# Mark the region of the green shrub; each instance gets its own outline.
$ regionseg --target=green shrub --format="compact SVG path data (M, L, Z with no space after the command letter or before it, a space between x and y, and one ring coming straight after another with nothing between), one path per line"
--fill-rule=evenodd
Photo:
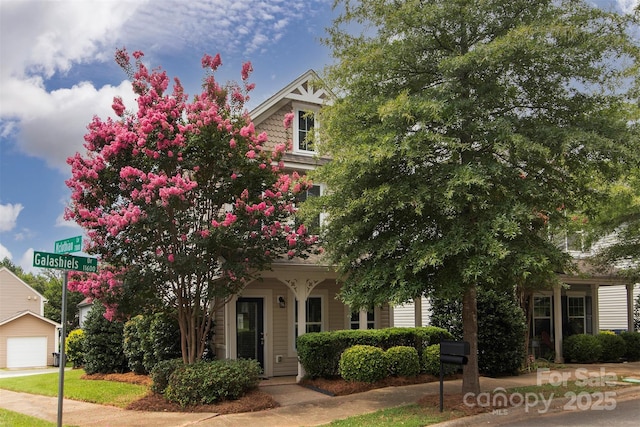
M427 347L423 353L422 362L422 370L426 373L435 376L439 377L440 373L440 344L435 344ZM444 375L447 376L455 374L459 369L458 365L444 364L443 367Z
M180 330L177 319L173 316L167 313L156 313L152 318L150 323L149 332L150 339L149 342L150 347L146 348L143 362L145 369L149 372L160 361L182 357L181 346L181 337Z
M137 374L147 374L148 372L144 366L145 348L149 348L150 337L149 333L150 317L139 315L132 318L124 324L123 335L123 349L128 365L129 369Z
M524 347L526 327L525 316L511 292L500 292L479 287L477 296L478 342L478 365L480 372L490 376L517 374L525 359L526 353ZM432 299L432 306L433 314L431 318L432 324L449 330L457 340L462 340L462 305L459 299L446 300L438 299Z
M577 334L568 337L564 340L563 347L563 354L566 361L572 361L578 363L592 363L596 362L600 359L602 352L602 346L599 339L592 335L586 334Z
M93 306L89 312L84 323L84 330L85 338L83 348L85 361L84 362L84 369L87 374L102 373L121 373L127 371L127 362L123 350L123 323L118 321L109 321L104 317L105 309L103 305L94 300Z
M83 329L75 329L69 333L65 342L65 351L67 359L73 363L73 368L77 368L81 367L84 363L84 343L85 337Z
M169 383L169 379L171 375L176 369L184 364L181 358L164 360L157 363L151 370L150 375L152 382L151 390L156 393L163 395Z
M625 331L620 333L621 339L624 339L626 346L626 351L624 357L629 361L636 361L640 360L640 332L631 332Z
M396 346L388 349L385 354L389 368L390 375L408 377L417 376L420 372L420 361L417 350L413 347L405 346Z
M165 390L164 397L185 407L189 405L210 404L225 400L236 400L251 389L257 387L261 370L259 363L254 360L216 360L209 362L202 361L191 364L179 366L169 378L169 383Z
M297 338L297 347L298 357L308 377L313 378L330 378L340 376L339 363L341 355L346 349L356 345L370 345L385 350L395 346L405 346L414 347L420 357L424 348L428 345L439 343L441 339L452 339L451 334L440 328L429 326L430 327L407 328L389 328L377 330L346 330L305 334Z
M388 366L384 351L377 347L366 345L356 345L344 351L339 362L339 372L343 379L347 381L357 381L373 383L388 376Z
M625 355L626 349L626 344L624 339L612 332L601 332L595 336L600 342L602 351L599 361L606 362L617 362Z

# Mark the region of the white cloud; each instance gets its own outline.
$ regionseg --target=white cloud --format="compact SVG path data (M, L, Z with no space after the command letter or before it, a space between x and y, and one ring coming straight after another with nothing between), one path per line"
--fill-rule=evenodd
M0 204L0 232L11 231L16 225L17 219L19 215L23 208L23 205L19 204Z
M617 0L618 5L622 12L629 14L633 13L634 9L638 6L638 0Z
M64 215L62 212L56 219L55 226L57 227L61 227L80 230L81 232L83 229L77 223L72 221L68 221L64 219Z
M40 268L33 267L33 261L34 249L30 247L15 264L22 268L25 272L29 273L38 274L42 272Z
M12 260L12 255L10 251L4 246L0 243L0 260L5 260L3 259L7 258L10 260Z

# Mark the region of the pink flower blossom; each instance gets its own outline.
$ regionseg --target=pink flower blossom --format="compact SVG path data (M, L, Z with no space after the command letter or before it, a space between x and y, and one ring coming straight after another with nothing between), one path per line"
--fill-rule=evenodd
M173 263L175 259L174 256L174 254L169 254L167 258L169 262Z
M256 156L256 152L253 150L251 150L246 153L246 157L250 159L254 159Z
M237 144L236 143L235 139L232 138L229 142L229 145L231 149L235 148Z
M121 117L124 115L125 107L123 104L123 101L121 97L117 96L118 97L114 97L112 108L116 114L117 116Z
M250 72L254 71L253 70L251 62L248 61L243 64L241 74L242 80L247 80L249 76Z
M222 64L220 54L218 53L215 57L211 57L210 55L205 54L202 59L201 63L203 68L210 68L215 71L218 67Z
M293 120L295 116L293 112L291 112L286 114L284 120L283 119L283 124L285 129L289 129L291 127Z
M202 238L208 238L210 235L210 231L207 229L200 231L200 234Z

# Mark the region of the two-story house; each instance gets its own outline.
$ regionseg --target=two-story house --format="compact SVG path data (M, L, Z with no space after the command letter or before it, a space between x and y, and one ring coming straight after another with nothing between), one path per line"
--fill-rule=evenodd
M267 377L297 375L299 380L305 374L298 362L296 350L296 337L307 332L313 332L348 329L367 329L388 327L390 323L390 307L386 305L373 310L352 313L351 309L335 297L340 289L334 269L321 263L317 257L306 259L283 260L272 264L272 270L261 273L262 279L250 283L243 292L228 303L216 316L215 331L216 357L221 358L253 358L260 362ZM315 72L309 70L253 110L250 115L255 124L257 133L267 131L271 148L292 139L293 147L283 158L287 171L303 173L312 170L330 159L319 157L314 145L319 142L307 136L322 126L314 115L326 102L330 102L330 95L323 89L312 86L318 78ZM307 192L306 197L318 196L325 190L322 183L316 183ZM283 125L283 120L288 113L295 113L292 129L287 132Z
M46 299L17 276L4 266L0 270L0 368L27 368L42 367L53 365L53 354L58 348L58 331L62 325L44 317L44 306Z

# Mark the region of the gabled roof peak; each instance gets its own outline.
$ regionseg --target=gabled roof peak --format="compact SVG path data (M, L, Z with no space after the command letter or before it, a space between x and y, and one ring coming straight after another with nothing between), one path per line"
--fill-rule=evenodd
M314 70L310 69L304 73L254 109L250 112L250 116L256 124L260 123L283 105L291 101L317 105L317 107L331 101L332 95L322 85L319 77Z

